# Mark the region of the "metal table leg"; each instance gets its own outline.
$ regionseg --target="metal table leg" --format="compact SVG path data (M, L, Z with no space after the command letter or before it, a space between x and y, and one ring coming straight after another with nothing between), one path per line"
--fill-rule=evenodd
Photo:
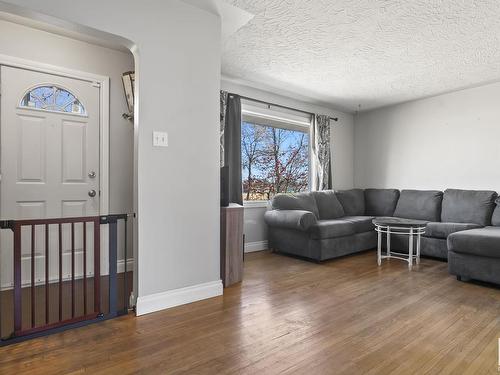
M378 232L378 237L377 254L377 258L378 266L382 265L381 264L381 252L382 238L382 234L380 230Z
M391 240L390 227L387 227L387 235L386 233L387 239L386 237L387 244L386 242L387 248L387 256L390 257L391 255Z
M412 270L413 264L413 228L410 228L409 243L409 257L408 261L409 265L409 270Z
M421 241L421 234L419 230L417 237L417 252L416 261L417 265L420 264L420 259Z

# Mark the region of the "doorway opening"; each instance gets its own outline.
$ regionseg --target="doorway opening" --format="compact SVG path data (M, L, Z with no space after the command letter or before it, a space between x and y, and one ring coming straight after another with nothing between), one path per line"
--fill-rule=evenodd
M98 42L83 35L59 33L52 27L36 24L17 16L8 16L0 12L0 32L8 36L12 43L3 43L0 49L1 104L0 111L0 217L2 229L0 235L0 344L8 339L39 333L48 329L108 317L126 311L134 305L134 199L134 125L129 116L130 109L125 96L122 78L122 73L134 71L134 56L123 47Z

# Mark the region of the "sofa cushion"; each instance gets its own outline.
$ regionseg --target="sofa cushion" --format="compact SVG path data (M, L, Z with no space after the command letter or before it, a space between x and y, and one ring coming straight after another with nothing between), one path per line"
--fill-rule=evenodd
M359 216L365 214L365 200L364 191L361 189L352 189L350 190L342 190L336 191L336 195L342 206L345 212L345 215L352 216Z
M318 191L312 192L313 196L315 199L319 214L319 220L326 220L339 218L345 216L344 210L341 204L335 194L332 190L326 190L324 191Z
M445 222L466 223L474 223L486 226L491 224L491 219L495 204L495 200L497 197L497 193L493 191L484 191L448 189L444 193L442 206L441 221Z
M448 247L449 251L486 257L500 258L500 227L484 227L486 228L468 230L451 234L448 238Z
M394 216L403 218L412 219L434 221L440 221L441 213L441 208L443 193L440 191L406 190L402 190L394 212Z
M448 257L447 239L425 237L425 236L421 238L421 255L438 258L446 260Z
M351 235L355 234L354 225L350 222L342 220L335 219L333 220L322 220L318 221L309 228L309 230L312 239L320 239L333 238Z
M426 225L425 237L437 238L446 239L449 235L456 232L461 231L483 227L474 223L462 223L440 222L431 222Z
M496 207L493 213L492 220L492 225L495 226L500 226L500 198L497 198L495 202L496 203Z
M400 193L398 189L365 189L365 214L369 216L393 216Z
M319 212L316 203L315 199L311 193L298 193L296 194L278 194L273 198L272 203L272 209L289 210L299 210L312 212L319 219Z
M362 233L366 232L373 231L375 227L372 221L375 218L372 216L346 216L341 219L350 222L354 225L354 229L356 233Z

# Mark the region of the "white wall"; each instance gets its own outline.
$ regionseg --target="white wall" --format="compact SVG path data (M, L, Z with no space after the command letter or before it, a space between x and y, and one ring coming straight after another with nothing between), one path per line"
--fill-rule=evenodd
M244 223L245 245L245 252L260 251L268 248L267 226L264 221L264 215L266 211L266 207L262 206L246 206L244 210Z
M354 136L353 115L288 97L287 97L222 79L221 84L221 89L252 98L301 110L314 113L325 114L339 118L338 122L331 122L332 172L334 189L348 189L353 187L354 183ZM266 207L250 207L245 207L245 219L244 230L247 250L260 250L258 246L266 246L267 236L267 228L264 222L263 217Z
M500 103L500 83L495 83L389 107L359 114L355 118L355 186L363 188L370 187L430 189L442 189L451 188L500 190Z
M199 298L204 298L222 293L219 272L219 120L220 56L220 17L176 0L151 0L145 3L133 0L90 0L79 2L60 0L8 0L12 4L27 7L31 10L14 9L21 14L46 13L94 34L96 30L119 36L132 42L136 63L138 102L136 107L137 161L138 261L138 315ZM152 148L152 130L168 131L169 135L169 148Z

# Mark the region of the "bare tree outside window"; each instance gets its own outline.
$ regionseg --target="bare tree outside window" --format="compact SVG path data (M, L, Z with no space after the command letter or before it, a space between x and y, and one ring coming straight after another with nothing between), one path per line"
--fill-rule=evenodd
M250 123L243 121L242 126L241 148L242 156L243 199L249 201L268 200L278 193L291 193L305 191L309 189L309 135L305 132Z

